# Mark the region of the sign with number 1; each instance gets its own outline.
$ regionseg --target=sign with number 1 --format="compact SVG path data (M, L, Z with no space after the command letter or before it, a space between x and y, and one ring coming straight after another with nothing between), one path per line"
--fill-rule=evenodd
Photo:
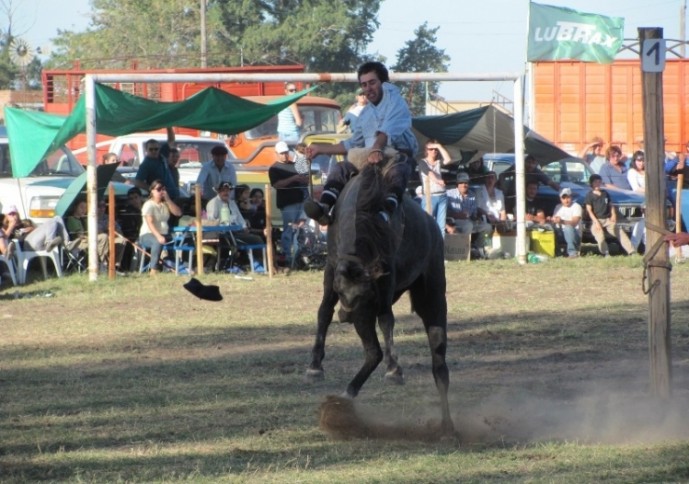
M662 72L665 66L666 50L666 44L665 39L644 39L642 46L642 72Z

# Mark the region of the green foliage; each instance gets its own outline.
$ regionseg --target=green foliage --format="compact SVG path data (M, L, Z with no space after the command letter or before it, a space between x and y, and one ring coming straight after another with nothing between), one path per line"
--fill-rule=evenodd
M447 72L449 64L450 57L445 54L445 50L436 47L437 39L436 34L440 27L429 28L426 21L415 31L415 39L406 42L404 47L397 52L397 62L391 69L400 72ZM414 82L400 83L403 96L407 99L414 116L423 115L425 110L426 91L430 97L438 94L439 83L435 82L422 83Z

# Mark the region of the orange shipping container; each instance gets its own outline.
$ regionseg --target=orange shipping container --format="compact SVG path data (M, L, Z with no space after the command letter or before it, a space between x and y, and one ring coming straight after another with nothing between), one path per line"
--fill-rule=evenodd
M533 87L532 94L533 112L532 127L538 132L572 154L577 154L595 135L603 138L606 142L619 145L625 153L638 149L643 138L642 78L639 60L617 60L611 64L601 64L570 61L538 62L533 64ZM667 151L683 151L682 147L689 139L689 84L686 79L689 59L668 59L663 74L664 114L664 126Z

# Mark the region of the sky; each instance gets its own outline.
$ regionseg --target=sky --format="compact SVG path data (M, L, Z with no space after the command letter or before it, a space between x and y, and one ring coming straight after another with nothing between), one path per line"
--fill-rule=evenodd
M414 39L414 31L426 20L431 28L440 27L437 33L437 47L444 50L451 59L449 72L461 74L525 72L528 0L426 0L421 2L409 0L383 0L378 17L380 25L369 48L370 53L376 52L386 57L389 65L395 64L397 52L404 47L405 42ZM536 3L568 7L578 11L625 18L625 38L638 38L637 27L663 27L665 39L680 39L680 12L688 0L543 0ZM16 10L13 32L26 40L34 47L47 48L59 29L81 31L89 25L90 0L12 0ZM449 100L491 101L495 92L512 99L512 81L460 82L444 82L440 87L440 95Z

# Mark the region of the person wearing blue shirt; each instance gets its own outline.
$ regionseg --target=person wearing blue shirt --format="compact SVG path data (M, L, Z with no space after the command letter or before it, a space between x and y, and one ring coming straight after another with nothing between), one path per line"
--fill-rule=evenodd
M632 189L628 179L628 168L623 161L621 149L617 146L610 146L606 152L606 157L607 161L601 168L598 174L601 176L604 188L608 189L627 190L631 191Z
M217 195L216 189L222 181L230 183L233 187L237 185L237 177L236 170L233 164L227 160L228 149L222 145L216 145L211 150L212 159L204 164L197 178L197 186L201 187L202 193L202 198L206 203Z
M303 124L303 120L298 108L297 103L293 103L288 107L278 113L278 125L277 130L279 140L291 143L297 143L299 139L300 131ZM285 86L285 95L293 95L297 90L295 85L292 83L287 83Z
M141 189L148 190L151 183L155 180L161 180L165 187L170 198L174 200L178 199L180 195L179 188L175 182L173 174L166 158L161 152L161 147L158 141L153 138L145 142L146 154L139 167L134 180L134 184Z
M390 83L387 69L381 62L367 62L359 67L357 74L360 86L369 102L361 111L351 137L335 145L311 144L307 150L310 160L321 154L346 154L352 148L368 148L365 163L376 164L383 162L385 148L392 148L398 152L396 159L387 160L391 163L385 176L385 181L389 191L385 200L385 211L381 212L381 217L387 220L401 202L411 171L411 163L415 163L414 157L418 150L418 145L411 128L411 113L398 88ZM332 167L319 202L309 198L304 204L304 210L308 216L323 225L330 224L330 211L347 181L359 171L349 160Z

